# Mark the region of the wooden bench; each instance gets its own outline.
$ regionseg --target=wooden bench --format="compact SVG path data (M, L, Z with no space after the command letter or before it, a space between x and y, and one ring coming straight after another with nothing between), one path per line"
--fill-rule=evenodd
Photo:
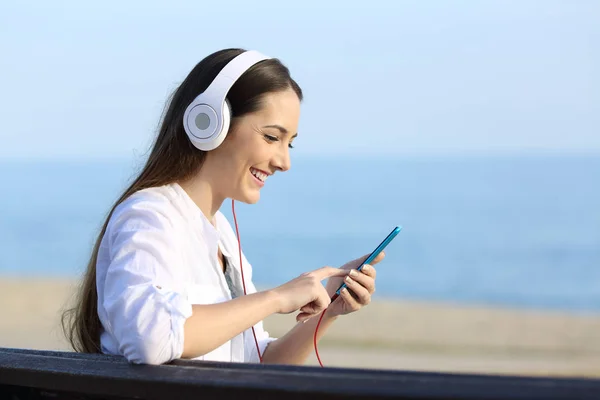
M0 348L0 399L22 400L29 399L190 399L196 400L233 398L238 399L397 399L496 399L500 400L519 399L600 399L600 379L573 379L438 373L363 369L325 368L306 366L282 366L251 364L241 364L179 360L159 366L129 364L123 357L66 352Z

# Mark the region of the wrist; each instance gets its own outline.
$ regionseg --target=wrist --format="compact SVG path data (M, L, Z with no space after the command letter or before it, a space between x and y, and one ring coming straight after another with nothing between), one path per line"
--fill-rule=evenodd
M331 321L335 321L341 314L335 312L335 309L330 306L329 308L324 311L325 313L324 317L323 315L323 320Z
M266 299L267 304L271 314L277 313L281 313L283 299L276 289L270 289L262 292Z

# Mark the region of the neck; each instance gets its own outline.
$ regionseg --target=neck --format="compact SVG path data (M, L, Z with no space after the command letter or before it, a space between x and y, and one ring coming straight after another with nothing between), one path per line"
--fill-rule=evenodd
M201 173L191 179L179 183L182 188L200 209L209 221L213 223L215 215L220 208L226 197L218 195L215 190L215 185L211 183L209 178Z

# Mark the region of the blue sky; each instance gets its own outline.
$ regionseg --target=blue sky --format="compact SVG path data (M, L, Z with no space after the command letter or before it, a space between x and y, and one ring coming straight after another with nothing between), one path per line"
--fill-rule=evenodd
M55 158L128 157L147 151L167 96L203 56L224 47L252 48L282 59L305 91L296 154L338 155L360 153L399 156L414 155L540 151L600 151L600 1L377 1L349 3L341 1L258 1L248 2L154 1L72 1L30 2L4 1L0 6L0 119L0 158Z

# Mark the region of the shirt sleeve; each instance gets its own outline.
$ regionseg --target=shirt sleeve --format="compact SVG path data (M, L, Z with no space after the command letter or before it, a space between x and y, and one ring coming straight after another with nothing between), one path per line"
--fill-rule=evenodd
M184 323L192 314L192 306L178 288L178 280L175 275L178 268L176 238L169 220L162 212L145 205L135 204L123 209L112 217L107 229L109 261L103 288L103 304L111 330L118 343L120 353L133 363L158 365L181 357L183 351L184 335Z
M261 356L263 356L269 344L278 338L271 337L268 332L264 330L262 321L255 325L255 332L257 337L258 347L259 347ZM250 347L250 356L248 362L253 363L260 363L260 359L257 352L256 345L252 337L252 344ZM250 336L252 331L250 329Z

